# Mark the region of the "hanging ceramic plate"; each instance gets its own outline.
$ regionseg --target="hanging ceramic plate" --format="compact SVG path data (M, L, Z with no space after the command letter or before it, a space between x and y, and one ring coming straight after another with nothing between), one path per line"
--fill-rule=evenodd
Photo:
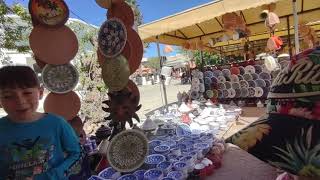
M126 26L132 28L134 24L134 13L131 7L124 1L113 1L112 4L111 8L108 9L107 15L108 19L113 18L117 18L121 20Z
M114 18L113 18L104 22L101 26L98 35L98 42L99 48L101 52L104 56L108 58L112 58L118 56L122 51L125 46L127 39L127 32L126 28L121 20Z
M108 59L106 59L106 60L102 66L102 77L105 84L106 84L110 91L119 91L126 87L128 83L129 78L130 74L130 71L128 63L125 57L121 55L118 56L114 58Z
M236 91L233 89L228 89L228 98L234 98L236 95Z
M223 96L224 98L228 98L229 97L229 93L228 90L224 89L223 91L222 89Z
M218 83L218 79L216 77L212 77L211 80L213 85L214 84Z
M249 94L248 97L255 97L255 89L251 87L249 87L248 90Z
M223 76L218 76L218 82L223 83L227 82L226 81L226 78Z
M254 80L250 80L248 81L247 81L249 85L249 87L254 87L252 88L256 87L256 84Z
M262 66L260 65L254 65L255 71L255 73L260 74L262 71Z
M249 86L248 82L244 80L241 80L240 83L240 87L243 88L248 88Z
M271 81L269 80L264 80L266 84L266 87L271 87Z
M120 172L130 172L135 170L141 166L144 162L149 150L147 137L141 132L137 130L126 130L121 132L112 138L108 146L107 151L107 158L110 165L116 170Z
M223 94L222 90L218 90L218 98L223 98Z
M44 85L49 91L56 93L66 93L73 90L76 86L78 82L79 78L79 75L77 70L72 64L56 65L47 64L43 69L42 73L42 77Z
M241 91L241 97L248 97L249 93L248 89L246 88L242 88L240 89Z
M81 106L80 98L79 97L74 91L70 91L70 92L63 94L49 93L46 97L44 101L44 111L47 113L51 113L59 115L65 118L66 120L70 120L77 116Z
M75 34L71 29L66 26L64 26L53 29L48 28L40 26L37 26L32 29L31 35L30 33L29 40L30 46L32 50L36 57L40 59L44 62L48 64L52 64L57 65L69 63L75 56L78 50L78 42L77 38Z
M266 87L266 82L262 79L257 79L256 81L255 79L256 86L259 87Z
M231 83L232 82L239 82L239 77L237 75L233 74L230 76Z
M199 99L200 95L199 95L198 91L192 91L190 94L191 98L194 100L195 100Z
M219 70L215 70L214 69L213 74L215 77L223 76L222 72Z
M204 73L204 77L207 77L212 78L214 76L212 71L205 71Z
M222 90L225 89L226 89L226 87L224 83L218 83L218 88Z
M260 87L255 87L255 97L262 97L264 93L263 89Z
M245 67L245 73L246 73L250 74L255 73L255 68L251 65L249 65Z
M236 94L235 97L236 98L240 98L241 96L241 90L239 89L235 89Z
M259 78L259 75L255 73L252 73L251 75L253 80L255 80Z
M139 68L143 57L143 45L141 40L140 37L136 31L131 28L127 28L127 35L128 39L127 40L126 45L122 53L127 59L128 60L131 73L132 74Z
M259 74L259 77L260 79L269 80L271 79L271 77L270 73L264 72L263 72Z
M232 88L235 89L240 89L240 83L239 82L235 82L233 83L232 84Z
M235 75L239 75L240 73L240 69L237 67L232 67L230 68L231 74Z
M243 76L242 75L238 75L238 77L239 81L244 80Z
M228 82L223 83L225 84L225 88L228 89L229 89L233 86L232 85L231 83L227 81Z
M249 81L249 80L253 80L253 78L251 74L247 73L246 72L243 76L244 80Z
M67 22L69 15L69 11L68 7L64 1L65 0L47 0L43 1L35 0L30 0L29 3L29 11L31 15L33 23L36 25L36 24L40 24L45 26L54 27L58 27L63 25Z
M240 73L241 75L245 74L245 68L242 66L239 67Z
M103 8L108 9L111 7L112 1L113 0L96 0L96 2L99 6Z
M207 90L206 93L206 95L209 99L213 97L214 95L213 91L211 90Z
M232 74L231 73L229 69L224 69L223 68L222 73L224 77L228 77Z
M212 83L211 78L207 77L204 78L204 83L208 85L210 85Z

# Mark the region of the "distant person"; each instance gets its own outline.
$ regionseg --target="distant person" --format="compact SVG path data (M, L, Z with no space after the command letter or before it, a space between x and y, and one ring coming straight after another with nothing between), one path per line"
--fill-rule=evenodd
M71 173L73 166L80 158L80 149L79 140L72 128L63 118L49 113L41 113L36 111L38 107L39 101L42 97L43 93L43 88L41 87L36 75L30 67L24 66L5 66L0 69L0 103L4 110L8 115L0 119L0 178L12 180L47 180L51 179L58 180L66 180Z

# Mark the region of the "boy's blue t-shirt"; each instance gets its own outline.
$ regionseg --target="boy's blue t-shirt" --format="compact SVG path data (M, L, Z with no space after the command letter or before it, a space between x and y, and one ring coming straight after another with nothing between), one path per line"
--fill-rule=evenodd
M36 179L45 180L49 179L56 180L62 180L66 179L73 167L80 158L80 143L71 126L61 117L51 114L45 114L42 118L34 122L28 123L16 123L11 121L6 117L0 118L0 180L5 179Z

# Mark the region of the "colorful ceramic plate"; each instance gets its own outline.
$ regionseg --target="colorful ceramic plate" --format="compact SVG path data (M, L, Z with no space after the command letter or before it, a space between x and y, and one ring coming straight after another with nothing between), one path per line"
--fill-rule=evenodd
M231 73L229 69L223 69L222 72L223 76L228 77L232 74Z
M239 75L240 73L240 69L237 67L232 67L230 68L231 74L235 75Z
M246 72L243 76L244 80L249 81L249 80L253 80L253 78L251 74L247 73Z
M228 98L234 98L236 95L236 91L233 89L228 89Z
M237 75L233 74L230 76L230 81L233 82L239 82L239 77Z
M192 133L191 129L190 129L189 125L185 124L181 124L177 126L176 131L176 135L178 136L182 136L191 135Z
M195 100L199 99L200 95L199 95L198 91L192 91L190 94L191 98L194 100Z
M127 37L128 37L126 45L124 51L123 49L123 54L127 59L128 60L131 73L132 74L139 68L143 57L143 45L138 33L134 30L131 28L127 28ZM128 47L130 48L127 48ZM128 52L129 51L131 52Z
M245 68L242 66L239 67L240 73L241 75L245 74Z
M246 88L242 88L240 89L241 91L241 97L248 97L249 93L248 89Z
M236 94L235 97L236 98L240 98L241 96L241 90L239 89L235 89Z
M49 91L56 93L66 93L73 90L76 86L78 82L79 78L79 75L77 70L72 64L56 65L47 64L43 69L42 73L42 77L44 85Z
M211 71L205 71L204 73L204 77L212 78L213 76L213 72Z
M255 97L255 89L253 87L249 87L248 90L249 94L247 95L250 97Z
M29 3L29 11L32 17L32 20L35 25L39 24L51 27L56 27L64 25L68 19L69 15L69 11L68 7L64 1L64 0L35 0L30 0Z
M227 81L223 84L225 84L225 88L228 89L230 89L232 86L231 82Z
M256 87L256 84L254 80L250 80L248 81L247 81L249 85L249 87L254 87L252 88Z
M255 73L255 69L254 66L250 65L249 65L245 67L245 73L246 73L250 74Z
M80 99L78 95L73 91L70 91L70 92L63 94L49 93L46 97L44 101L44 111L48 113L51 113L59 115L63 117L67 120L74 119L72 118L76 117L80 109L81 105Z
M258 74L262 72L262 66L260 65L254 65L255 70L255 74L256 73Z
M252 73L251 75L253 80L255 80L259 78L259 75L255 73Z
M206 93L206 95L209 99L213 97L214 94L212 90L207 90Z
M227 89L223 89L225 90L222 90L223 96L224 98L228 98L229 96L229 91Z
M256 81L255 79L256 86L259 87L266 87L266 82L262 79L257 79Z
M108 19L113 18L117 18L121 20L126 26L132 28L132 27L134 24L134 14L132 8L124 1L114 1L112 4L111 8L108 9L107 15Z
M149 150L147 137L141 132L137 130L126 130L113 137L108 146L107 151L107 158L110 165L116 170L120 172L130 172L135 170L141 166L144 162Z
M37 58L44 62L48 64L52 64L57 65L69 63L75 56L78 50L78 42L77 38L75 34L71 29L66 26L62 26L54 29L48 28L41 26L35 26L32 31L29 37L29 41L30 47Z
M244 80L241 80L240 83L240 87L243 88L248 88L249 86L248 82Z
M128 83L129 78L130 74L130 71L128 63L125 57L121 55L111 59L106 59L106 60L102 66L102 76L103 80L108 87L110 91L119 91L126 87Z
M271 79L271 77L270 73L264 72L263 72L259 74L259 77L260 79L269 80Z
M204 78L204 83L208 85L210 85L212 83L211 78L207 77Z
M255 87L255 97L262 97L264 93L263 89L260 87Z
M125 26L121 20L114 18L113 18L104 22L101 26L98 35L98 45L101 52L104 56L108 58L112 58L117 56L121 53L125 46L127 39L127 31Z
M239 82L235 82L233 83L232 84L232 88L235 89L240 89L240 83Z

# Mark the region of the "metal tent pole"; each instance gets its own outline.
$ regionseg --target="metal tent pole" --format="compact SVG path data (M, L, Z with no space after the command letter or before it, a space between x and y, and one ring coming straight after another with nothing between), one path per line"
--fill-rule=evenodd
M294 27L295 43L295 53L298 54L300 50L299 41L298 22L297 6L297 2L296 0L292 0L293 4L293 9L294 23Z
M160 77L160 79L164 95L165 107L168 112L168 105L167 107L168 103L167 100L167 96L165 84L164 79ZM158 36L156 37L157 41L157 49L158 55L160 62L160 71L162 70L162 66L163 64L160 52L160 49Z

